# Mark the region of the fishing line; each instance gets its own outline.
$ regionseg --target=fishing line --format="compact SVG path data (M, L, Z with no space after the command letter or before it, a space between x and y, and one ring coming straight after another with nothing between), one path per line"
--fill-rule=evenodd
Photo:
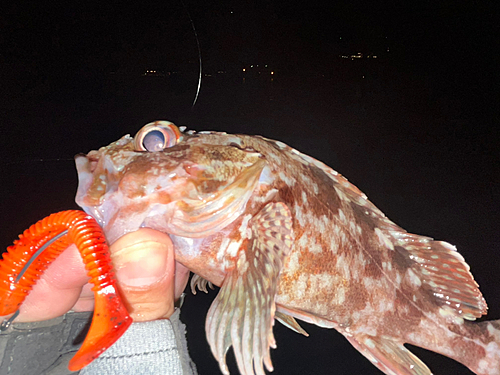
M197 45L198 52L199 66L199 73L198 84L196 94L191 108L193 109L197 101L201 87L202 75L202 63L201 50L198 36L191 16L183 0L180 0L189 18L195 37Z
M46 242L40 249L35 252L19 273L15 279L15 283L18 283L24 274L35 260L53 243L62 237L68 234L68 230L64 230L64 231L55 236ZM20 312L20 310L16 310L16 311L8 320L4 320L0 325L0 331L4 331L8 329L14 320L16 319Z
M68 230L64 230L64 231L55 236L49 240L38 250L37 250L21 270L16 278L15 282L18 283L19 281L30 266L36 259L37 257L41 255L44 250L46 249L53 243L59 239L67 234L68 234Z

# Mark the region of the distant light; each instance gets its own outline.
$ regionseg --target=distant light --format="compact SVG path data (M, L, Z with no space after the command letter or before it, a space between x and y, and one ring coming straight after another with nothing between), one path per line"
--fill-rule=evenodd
M247 70L244 68L241 70L244 72Z
M253 68L253 65L251 65L251 68Z
M343 37L339 37L340 41L342 38Z
M266 64L265 67L266 68L269 66Z
M376 58L378 57L375 55L371 57Z
M271 75L275 74L273 73L275 72L271 71Z
M387 52L389 52L389 47L387 47Z

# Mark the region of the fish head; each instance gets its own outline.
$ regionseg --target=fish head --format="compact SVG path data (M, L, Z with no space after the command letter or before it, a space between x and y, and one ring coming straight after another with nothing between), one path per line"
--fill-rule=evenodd
M76 199L77 204L96 219L104 229L108 241L112 243L125 234L146 226L176 236L198 238L209 236L232 222L240 215L258 182L265 162L261 154L251 150L244 150L234 146L205 144L200 136L193 134L183 134L174 124L164 121L158 121L143 127L134 138L127 135L109 145L83 155L77 155L75 159L78 173L79 183Z

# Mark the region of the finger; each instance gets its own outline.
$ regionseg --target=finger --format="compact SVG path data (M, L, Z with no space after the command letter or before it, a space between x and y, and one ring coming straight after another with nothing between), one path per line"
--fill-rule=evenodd
M87 283L82 287L81 292L79 296L77 301L71 309L76 312L89 311L93 311L95 303L94 297L94 293L92 290L93 284Z
M190 271L186 267L181 264L177 262L175 264L175 300L179 299L180 295L181 296L185 289L190 275Z
M111 253L121 294L124 299L130 314L135 321L146 321L169 317L174 312L174 286L175 262L172 242L167 234L147 228L142 228L135 232L132 232L118 239L111 247Z
M28 295L23 303L20 307L20 313L16 320L20 322L25 321L38 321L55 318L69 311L79 298L82 288L89 280L81 257L76 246L72 245L65 250L46 270Z

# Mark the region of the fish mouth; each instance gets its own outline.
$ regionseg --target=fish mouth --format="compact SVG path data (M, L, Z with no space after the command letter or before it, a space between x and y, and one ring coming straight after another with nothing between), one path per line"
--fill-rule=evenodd
M91 192L95 177L94 174L98 164L98 158L91 158L84 154L79 154L75 156L75 162L78 178L78 187L75 200L78 205L84 209L84 211L91 215L97 220L101 227L104 227L105 219L102 210L98 209L100 203L102 203L100 197L93 196L88 192Z
M84 165L82 158L89 162L90 165L86 168L90 173L94 172L97 166L98 160L99 162L99 157L89 154L80 153L74 156L74 158L77 166L77 172L80 164L83 168L83 163Z

